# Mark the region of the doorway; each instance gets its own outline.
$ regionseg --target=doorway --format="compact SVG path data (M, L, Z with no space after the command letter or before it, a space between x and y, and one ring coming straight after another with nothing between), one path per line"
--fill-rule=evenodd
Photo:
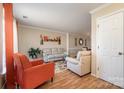
M120 13L115 13L111 15L99 18L97 22L98 26L97 24L97 73L98 77L104 80L112 83L116 85L124 88L124 51L124 38L123 40L124 34L124 13L122 12L118 12Z

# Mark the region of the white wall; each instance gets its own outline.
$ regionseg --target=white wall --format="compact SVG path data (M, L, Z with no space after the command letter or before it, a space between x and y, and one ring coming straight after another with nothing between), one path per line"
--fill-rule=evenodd
M85 40L86 38L87 40L87 47L90 48L91 48L90 43L91 43L90 40L90 36L89 36L85 33L80 34L70 33L65 33L60 31L59 33L59 31L55 31L47 29L44 29L35 27L20 25L18 27L18 31L19 47L19 52L23 53L27 55L28 55L27 50L28 52L29 48L33 47L34 48L42 48L40 49L45 48L63 48L68 51L69 51L69 53L72 51L74 51L76 56L78 50L80 49L81 50L85 45L86 44L80 45L79 45L78 41L77 43L78 43L76 47L75 44L75 39L76 37L79 41L79 38L81 38ZM42 45L40 45L40 34L48 36L52 38L56 37L61 36L61 45L58 44L58 42L44 42L44 44ZM76 49L76 52L75 51Z
M91 47L91 44L90 35L87 35L87 33L79 33L81 34L77 33L70 33L69 36L69 55L73 57L76 56L78 51L81 50L82 50L83 47L85 47L85 39L87 39L87 45L86 48L87 46L90 50ZM80 45L79 42L79 38L82 38L84 41L83 45ZM75 38L77 38L77 47L75 44Z
M90 37L86 35L88 34L84 33L78 34L74 33L70 33L69 36L69 48L73 48L82 49L80 48L85 47L85 42L85 40L83 45L81 45L79 43L79 38L82 38L83 40L87 39L87 47L90 48L91 48L90 43ZM77 38L77 46L75 46L75 38Z
M20 26L18 27L18 31L19 47L19 52L23 53L27 55L28 55L27 52L29 49L29 48L33 47L34 48L42 48L40 49L45 48L64 48L66 51L66 33L58 32L51 30L39 28L26 26ZM54 38L60 36L61 38L61 43L59 46L58 42L44 42L44 44L42 45L40 45L40 34L45 35L49 37Z

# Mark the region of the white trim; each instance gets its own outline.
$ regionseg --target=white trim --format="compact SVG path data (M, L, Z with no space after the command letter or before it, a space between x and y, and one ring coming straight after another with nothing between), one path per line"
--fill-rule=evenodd
M98 20L111 16L120 12L124 12L124 8L122 9L116 10L112 12L102 16L97 18L96 20L98 21Z
M66 36L66 47L67 55L69 55L69 33L67 33Z
M95 74L91 73L91 75L97 78L98 78L100 77Z
M107 3L109 4L100 5L102 6L95 8L95 9L90 11L89 13L91 14L95 14L93 13L100 11L102 9L111 5L111 3Z
M96 77L96 75L92 73L90 74L95 77Z
M99 41L98 36L99 28L97 27L99 24L99 20L96 20L96 70L95 68L96 72L96 76L99 77L99 73L98 69L99 65L98 60L98 44L99 46L98 41L99 43L98 39Z
M44 31L44 30L49 32L53 32L66 34L67 32L62 31L58 30L58 31L53 29L49 29L38 27L25 25L19 24L18 27L27 28L31 29L40 30Z

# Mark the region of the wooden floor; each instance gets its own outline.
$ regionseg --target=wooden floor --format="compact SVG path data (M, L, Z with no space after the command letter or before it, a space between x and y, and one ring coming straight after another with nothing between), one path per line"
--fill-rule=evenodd
M91 74L86 75L81 77L75 74L68 70L65 70L65 71L58 73L55 75L54 80L53 82L50 81L46 82L37 88L42 89L117 89L120 88L112 84L102 80L90 75Z

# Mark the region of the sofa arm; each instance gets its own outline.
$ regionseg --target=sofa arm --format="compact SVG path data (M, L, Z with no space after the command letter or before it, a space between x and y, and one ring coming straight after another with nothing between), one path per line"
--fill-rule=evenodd
M30 61L32 65L33 66L40 65L44 63L45 62L41 59L35 59L37 60Z
M54 78L54 63L50 62L52 63L50 63L44 64L46 63L36 66L34 66L25 70L24 71L24 88L34 88L46 81L52 78L53 76Z

